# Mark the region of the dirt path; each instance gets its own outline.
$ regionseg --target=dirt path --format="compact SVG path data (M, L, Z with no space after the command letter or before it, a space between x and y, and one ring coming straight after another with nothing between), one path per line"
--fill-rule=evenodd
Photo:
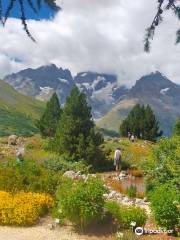
M49 227L49 223L53 221L49 218L46 218L42 220L42 221L39 225L32 227L27 228L23 227L12 227L0 226L0 240L51 240L100 240L98 239L107 240L115 240L115 238L111 236L107 236L81 235L77 234L72 228L71 226L60 227L60 226L56 227L54 230L50 230Z

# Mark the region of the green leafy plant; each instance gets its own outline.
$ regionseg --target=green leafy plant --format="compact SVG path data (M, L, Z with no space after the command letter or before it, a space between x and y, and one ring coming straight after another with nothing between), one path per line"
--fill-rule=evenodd
M136 235L131 231L126 231L124 232L117 232L117 240L137 240L138 239Z
M76 172L80 171L82 175L83 174L86 174L90 172L91 168L90 164L89 166L85 161L80 161L76 162L68 161L65 157L61 156L56 156L58 157L55 157L46 161L45 161L43 165L48 169L57 172L61 172L63 173L67 171L72 170Z
M179 207L180 203L180 197L176 190L174 189L173 185L164 185L158 187L152 192L150 193L151 207L153 211L155 218L155 219L159 225L168 229L174 229L179 223L180 225L179 219L180 221L180 211Z
M139 226L144 226L146 222L147 218L147 217L146 213L144 209L138 207L121 205L114 201L107 201L105 205L105 207L111 214L113 218L117 220L119 225L122 227L126 228L130 228L132 222L136 222L136 225Z
M149 158L147 158L147 165L146 163L144 164L147 169L146 168L147 176L147 191L151 191L152 190L156 187L162 184L172 184L174 188L175 189L180 192L180 167L179 169L180 163L180 137L176 136L175 137L169 138L165 138L161 139L159 143L155 146L153 151Z
M16 162L12 161L5 164L1 164L0 169L0 190L1 190L9 192L17 192L22 191L29 192L27 191L38 192L42 192L46 193L55 194L58 184L60 176L52 171L45 169L43 166L32 161L25 161L20 165L19 166Z
M176 135L180 136L180 117L179 117L176 122L175 126L174 127L174 135Z
M126 192L129 197L132 198L136 197L137 193L137 187L133 185L131 185L127 190Z
M103 209L105 201L103 195L107 190L103 185L103 184L99 178L91 177L86 182L82 181L73 182L72 180L68 179L64 179L62 183L61 183L57 192L57 213L64 216L71 221L77 226L80 226L82 230L86 226L94 222L101 220L103 216Z

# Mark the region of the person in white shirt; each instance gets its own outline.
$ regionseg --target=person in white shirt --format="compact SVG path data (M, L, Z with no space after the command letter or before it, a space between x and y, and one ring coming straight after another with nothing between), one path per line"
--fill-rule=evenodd
M132 134L130 139L132 143L133 142L135 141L135 136Z
M118 148L115 150L114 157L114 164L116 168L116 172L119 173L120 171L121 158L122 156L121 150L122 149Z

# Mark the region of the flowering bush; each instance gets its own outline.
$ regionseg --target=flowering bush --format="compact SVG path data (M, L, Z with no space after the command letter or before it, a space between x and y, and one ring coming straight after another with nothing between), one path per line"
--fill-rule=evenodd
M80 181L74 182L69 179L64 179L64 182L61 184L57 193L57 203L58 201L57 211L59 214L58 218L61 218L63 216L71 221L76 225L81 227L81 229L92 223L96 222L102 219L103 215L103 211L105 200L103 194L107 193L107 189L103 185L102 181L98 178L93 177L85 181Z
M4 191L16 193L22 191L27 192L31 192L48 193L52 195L55 194L58 184L59 178L60 180L60 175L52 171L47 169L40 164L37 163L33 161L29 161L25 160L24 161L22 165L20 165L13 161L12 162L10 161L5 164L0 164L0 191Z
M49 209L53 207L54 203L54 202L51 196L46 194L32 193L23 193L25 192L18 193L14 195L13 194L2 191L0 191L0 224L5 225L11 225L26 226L34 224L37 221L39 217L45 214Z
M134 222L136 223L136 226L144 226L146 222L147 218L147 216L145 210L141 208L133 206L129 206L121 205L114 201L107 201L105 205L105 209L111 214L113 218L117 220L118 224L124 228L129 228L131 227L131 223Z

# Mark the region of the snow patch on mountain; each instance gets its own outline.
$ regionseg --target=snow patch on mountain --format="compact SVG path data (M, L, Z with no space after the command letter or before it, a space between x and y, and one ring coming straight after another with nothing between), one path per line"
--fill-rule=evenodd
M68 84L68 80L67 79L59 78L58 78L61 83L63 83Z
M54 89L48 86L44 87L40 87L40 91L37 97L36 98L36 99L45 101L49 100L49 99L52 95L54 93Z
M160 92L161 94L165 94L168 90L169 91L170 88L163 88L165 89L161 89Z

